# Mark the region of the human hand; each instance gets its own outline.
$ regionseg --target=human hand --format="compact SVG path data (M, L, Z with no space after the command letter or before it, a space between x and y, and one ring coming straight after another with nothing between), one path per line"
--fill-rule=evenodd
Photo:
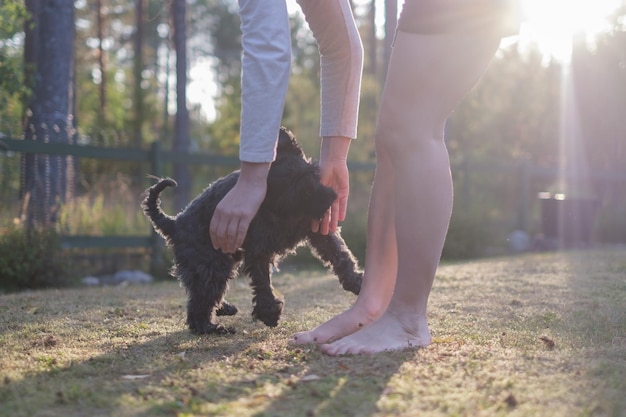
M336 192L337 197L322 219L312 221L312 231L325 235L336 230L339 222L345 220L349 190L349 172L347 166L347 155L350 145L351 139L346 137L324 137L322 143L320 161L320 172L322 184L330 187Z
M214 248L226 253L233 253L240 248L244 241L250 224L265 197L267 186L267 179L270 163L254 163L242 162L240 174L236 184L217 205L210 224L210 235Z

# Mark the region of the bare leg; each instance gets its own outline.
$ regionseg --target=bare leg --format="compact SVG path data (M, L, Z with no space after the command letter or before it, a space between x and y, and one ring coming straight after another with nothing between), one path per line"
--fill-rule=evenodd
M390 285L396 284L387 309L377 320L357 331L333 343L323 345L321 350L330 355L369 353L431 344L431 337L427 322L427 303L445 239L452 208L452 183L448 156L443 137L445 120L456 105L479 79L498 48L500 36L487 32L436 34L424 35L399 32L396 39L380 109L376 137L378 155L382 162L386 160L393 161L378 166L377 177L392 179L393 185L386 189L394 194L378 203L374 193L370 215L370 235L367 243L383 237L383 226L387 226L376 210L385 205L392 206L395 214L395 234L398 243L387 248L382 256L379 252L366 268L367 280L381 292L363 291L353 308L344 314L362 314L368 309L358 311L356 307L386 304ZM382 265L393 265L387 258L397 253L397 276L395 280L388 274L396 268L382 272ZM348 334L341 327L333 338ZM374 246L368 248L368 257L372 256ZM364 321L371 320L371 315L363 314ZM382 170L394 170L388 174ZM385 238L393 234L385 232ZM387 220L393 216L381 217ZM327 335L331 329L324 329Z
M349 309L310 331L297 333L291 340L292 343L302 344L311 343L327 343L353 333L380 316L386 308L392 295L395 284L397 268L397 257L394 212L394 205L389 203L394 198L391 159L380 149L377 153L377 167L370 200L368 219L367 249L368 253L365 264L365 271L360 293L354 305Z

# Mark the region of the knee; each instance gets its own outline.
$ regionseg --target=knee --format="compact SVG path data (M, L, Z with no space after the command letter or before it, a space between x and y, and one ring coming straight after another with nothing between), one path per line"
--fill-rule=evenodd
M444 136L445 118L425 117L418 116L399 118L396 112L391 115L379 118L375 133L375 149L379 157L387 157L395 159L419 153L426 152L433 147L441 147L444 143Z
M418 129L404 131L400 131L396 129L378 129L375 135L375 147L377 158L397 161L406 158L414 157L414 155L427 153L433 149L438 149L444 146L444 139L443 132L433 131L425 131Z

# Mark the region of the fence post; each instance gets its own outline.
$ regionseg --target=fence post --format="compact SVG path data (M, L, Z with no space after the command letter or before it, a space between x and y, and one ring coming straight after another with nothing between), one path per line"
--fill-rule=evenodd
M162 172L162 163L161 146L159 141L154 141L151 146L150 161L151 170L151 174L161 178Z
M151 244L150 265L151 273L159 272L162 268L163 258L162 259L163 247L163 243L162 239L154 229L152 229L151 238ZM158 177L162 177L162 160L160 142L158 141L154 141L151 147L150 160L151 174Z

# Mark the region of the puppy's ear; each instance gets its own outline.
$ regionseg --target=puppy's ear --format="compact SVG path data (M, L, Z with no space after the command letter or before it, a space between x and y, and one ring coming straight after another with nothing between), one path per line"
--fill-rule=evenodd
M277 154L278 158L282 154L290 153L298 155L303 157L304 154L300 146L292 132L285 128L286 127L281 127L278 135Z

